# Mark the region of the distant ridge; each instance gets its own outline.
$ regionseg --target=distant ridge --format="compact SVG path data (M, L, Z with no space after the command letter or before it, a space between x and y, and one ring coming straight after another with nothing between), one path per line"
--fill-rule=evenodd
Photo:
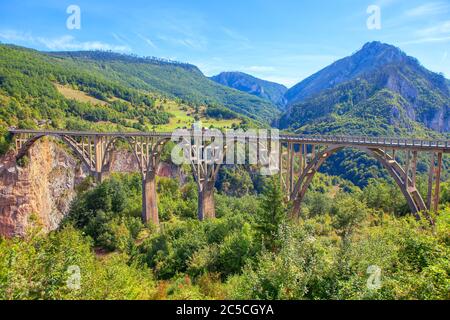
M287 89L284 85L260 79L242 72L235 71L233 72L223 72L215 76L211 77L212 80L223 85L248 93L270 101L282 109L285 106L286 102L284 95Z
M450 89L449 82L443 75L432 72L423 67L417 59L409 56L394 46L378 42L369 42L353 55L339 60L302 81L287 91L285 95L289 106L280 121L281 128L291 128L297 130L328 132L336 131L352 133L391 134L404 135L422 129L431 129L438 132L450 132Z
M149 63L163 65L174 65L184 67L188 69L198 69L197 67L191 64L183 62L162 58L151 56L139 56L134 54L130 54L120 53L112 51L106 50L94 50L90 51L50 51L45 53L52 56L66 57L70 58L91 59L95 59L99 60L108 61L114 60L127 62L138 63Z

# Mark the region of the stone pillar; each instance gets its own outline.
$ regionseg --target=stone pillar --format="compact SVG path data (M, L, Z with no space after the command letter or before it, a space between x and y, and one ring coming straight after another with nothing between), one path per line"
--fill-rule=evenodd
M295 220L300 218L301 208L301 200L297 198L293 201L293 205L291 210L290 218Z
M439 152L438 155L437 160L437 164L435 176L435 189L434 194L433 209L436 213L438 211L440 199L440 183L442 167L442 152Z
M105 175L102 171L103 159L103 144L102 137L98 136L94 136L94 169L95 171L93 172L94 176L98 183L102 183L105 179Z
M201 222L206 219L210 219L215 218L214 190L214 181L210 182L203 183L198 185L198 218Z
M156 184L156 180L154 172L149 172L146 177L143 177L142 188L142 219L143 223L148 223L150 222L156 225L159 225L159 219L157 201Z
M98 183L102 183L103 182L110 177L110 172L108 171L101 171L99 172L95 172L95 177Z

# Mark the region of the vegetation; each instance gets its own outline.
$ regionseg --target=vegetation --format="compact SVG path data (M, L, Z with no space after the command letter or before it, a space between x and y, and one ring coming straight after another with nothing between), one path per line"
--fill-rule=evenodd
M340 187L336 193L335 183L340 179L321 176L314 180L300 220L290 219L276 179L266 179L263 193L231 197L219 193L216 198L217 219L200 222L195 219L196 191L191 182L179 189L177 180L160 179L157 186L160 192L159 205L163 221L159 231L150 226L142 225L139 220L140 181L138 176L116 175L92 189L80 190L69 216L59 230L47 235L41 234L38 222L34 222L24 239L0 239L0 299L449 299L450 267L450 204L448 200L449 183L444 183L441 211L435 218L436 223L433 227L427 221L416 221L410 215L399 217L380 206L380 199L386 206L397 201L396 196L384 190L387 186L380 181L371 181L364 190L354 187ZM80 288L69 287L68 283L73 275L70 271L71 265L79 268L81 279ZM381 269L380 287L368 285L369 279L377 268ZM325 197L320 201L316 200L319 195Z
M240 72L223 72L215 76L211 77L211 80L226 86L254 95L272 102L281 109L285 108L286 99L284 98L287 88L283 85L276 83L259 79L250 75Z
M123 86L130 86L136 89L159 93L174 99L180 99L184 102L196 105L218 104L259 122L267 122L271 120L278 114L276 108L271 102L218 84L204 76L198 68L192 65L151 58L142 58L109 52L98 52L88 51L86 52L70 52L52 53L51 56L62 59L70 65L82 66L96 72L109 79L114 79Z
M290 89L285 95L289 103L288 109L276 124L287 130L305 134L344 135L391 137L412 137L418 139L448 139L450 116L448 107L450 102L450 90L449 83L443 76L427 70L414 58L409 57L398 48L377 42L366 43L362 49L351 56L342 59L321 70ZM362 152L357 153L353 150L344 150L330 158L323 167L322 172L349 180L361 187L365 186L370 178L386 177L386 172L380 171L380 164ZM432 119L443 118L442 123L436 124ZM418 171L427 172L427 166L421 166ZM450 165L447 157L445 167ZM401 155L398 160L405 159Z
M196 217L198 192L192 177L182 181L157 177L158 206L161 223L159 227L143 224L140 219L142 200L142 182L139 174L114 175L102 183L94 184L88 179L77 186L77 196L59 229L45 235L36 216L30 215L25 237L9 239L0 238L0 299L450 299L450 192L449 171L445 169L439 212L431 214L435 223L414 220L400 191L376 162L365 154L345 151L331 157L314 178L303 203L300 217L290 217L290 206L276 178L258 176L252 166L222 166L216 185L216 219L199 222ZM242 128L267 124L277 113L273 103L220 85L204 77L195 66L153 58L142 58L105 52L42 53L12 46L0 45L0 155L9 150L11 141L6 127L33 128L64 128L76 130L171 130L178 127L189 127L193 121L202 120L208 126ZM281 118L281 125L299 132L314 133L349 133L373 135L410 135L437 138L444 136L425 127L435 103L446 104L445 82L421 69L419 78L409 62L341 83L292 106L290 116ZM418 122L411 120L405 108L410 102L398 92L383 87L386 71L418 81L406 84L417 87ZM426 165L419 165L418 187L423 196L426 188ZM19 165L26 167L30 159L23 157ZM449 159L446 155L443 168L448 168ZM168 148L161 159L168 161ZM396 157L399 162L405 157L399 152ZM438 89L430 91L429 82Z
M61 54L49 55L32 50L13 46L0 45L0 155L10 148L6 128L11 127L35 129L40 128L107 131L137 131L168 130L190 127L194 121L202 120L206 125L218 127L256 126L250 117L229 110L250 103L255 103L253 95L247 102L248 97L240 93L227 95L229 101L225 103L219 99L211 102L222 111L218 114L205 112L209 99L181 98L167 88L153 88L133 73L149 68L148 72L158 71L160 75L173 69L182 73L197 74L194 76L214 85L223 88L202 76L199 72L181 65L145 59L144 65L137 57L136 65L130 65L127 56L117 56L111 53L91 53L90 59L72 56L68 57Z

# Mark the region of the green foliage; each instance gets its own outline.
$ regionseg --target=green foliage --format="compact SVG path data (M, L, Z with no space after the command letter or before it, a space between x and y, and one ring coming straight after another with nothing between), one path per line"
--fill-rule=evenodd
M241 215L235 216L229 215L222 218L211 221L200 222L195 220L164 224L160 233L156 234L145 240L140 249L144 259L155 271L155 275L161 279L170 279L180 272L187 272L193 276L198 276L208 272L219 272L224 276L240 272L246 261L253 256L255 248L253 232L245 217Z
M241 166L236 166L230 167L222 166L219 172L217 182L216 184L221 192L230 196L241 197L253 193L254 189L254 185L249 173L246 169Z
M333 225L339 235L345 239L347 239L366 217L368 212L367 208L364 204L350 196L346 195L340 195L333 203L331 210L331 214L334 218L334 222Z
M134 265L128 265L126 257L118 254L102 259L97 259L91 250L91 242L79 232L69 227L49 235L33 232L26 239L0 240L0 299L141 299L149 299L153 297L155 285L152 279L152 274L148 269ZM70 266L76 266L80 272L79 288L72 288L67 285L73 275L70 271Z
M448 182L443 182L441 186L441 203L446 204L450 203L450 183Z
M368 207L382 211L388 213L400 215L404 214L410 210L403 195L400 189L396 183L391 179L387 180L377 179L370 179L368 185L364 189L364 193L362 193L362 200L366 203Z
M66 223L72 223L94 239L95 244L103 247L111 251L117 249L126 250L132 248L133 241L137 237L142 225L140 221L141 199L141 181L138 175L127 175L122 177L116 176L102 183L95 188L82 193L73 203Z
M317 298L313 293L324 291L326 283L322 278L332 271L332 250L327 250L323 243L315 238L314 229L309 226L301 227L294 224L285 224L281 229L280 235L281 239L281 247L278 253L264 251L255 259L253 264L249 264L240 277L235 277L230 279L235 288L232 297L239 299L301 299L308 298L313 299Z
M25 168L29 165L30 161L29 157L25 155L26 156L24 156L17 160L17 165L23 168Z
M448 239L449 217L447 210L437 221L437 233L426 222L421 224L410 218L395 219L385 216L381 222L367 223L359 228L360 233L351 235L351 241L345 241L345 246L334 236L335 232L331 225L342 220L339 216L334 222L317 217L303 222L298 225L287 225L283 227L281 248L279 253L263 252L252 263L247 265L242 275L236 275L228 279L228 284L232 289L230 294L232 298L243 299L449 299L448 286L450 282L449 255ZM381 270L380 286L375 288L367 285L370 280L371 272L375 267Z
M237 113L230 110L226 108L215 106L208 106L205 112L205 114L209 117L211 117L221 119L233 119L238 117Z
M160 178L158 182L157 192L159 196L158 203L159 213L161 221L167 221L174 218L174 217L189 218L195 219L197 216L196 212L198 203L197 202L198 191L195 183L191 181L183 186L182 187L176 179Z
M345 185L341 179L318 175L309 193L326 192L327 202L309 200L304 209L309 212L298 221L287 220L283 199L277 179L267 179L263 195L259 196L248 195L238 198L217 194L216 203L218 218L201 222L192 217L181 203L190 203L195 197L185 196L173 179L160 179L157 184L161 195L160 204L171 197L174 208L167 220L161 224L159 231L147 229L139 222L140 176L114 176L109 180L90 189L81 188L65 227L46 236L34 227L24 239L0 240L0 299L314 299L448 299L450 243L450 207L444 208L436 218L435 226L430 226L427 221L417 222L411 217L395 217L390 213L383 213L382 208L371 209L365 205L375 206L374 194L379 187L384 202L393 203L396 196L383 190L387 187L379 181L371 181L367 191L349 193L342 190L335 193L334 185ZM68 289L67 284L69 266L79 266L81 271L81 286L79 290ZM373 268L381 269L380 287L374 288L367 285Z
M263 197L261 203L261 209L256 217L256 227L261 238L266 248L273 250L277 249L278 239L278 233L280 225L286 217L286 208L284 202L284 196L281 189L279 179L273 178L267 181L265 188L263 192Z
M248 94L222 86L206 78L197 67L187 64L165 61L153 58L142 58L108 52L65 52L51 55L61 59L69 65L82 66L86 69L95 72L105 78L114 79L119 85L128 86L144 91L156 92L174 99L178 99L182 102L188 102L194 105L220 105L244 116L266 123L273 119L278 113L275 106L270 102Z
M6 153L10 148L11 142L11 138L9 134L6 129L1 126L1 122L0 125L0 155L2 155Z

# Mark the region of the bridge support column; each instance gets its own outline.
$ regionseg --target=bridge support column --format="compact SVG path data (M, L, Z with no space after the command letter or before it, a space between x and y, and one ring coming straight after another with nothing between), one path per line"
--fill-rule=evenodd
M157 202L156 183L156 178L154 172L150 172L146 177L143 177L142 184L142 219L143 223L148 223L150 222L156 225L160 224L159 223L159 219Z
M214 190L214 181L210 182L207 182L203 184L199 184L198 193L198 218L201 222L206 219L210 219L215 218L215 213Z
M99 171L101 172L96 172L95 171L94 176L97 182L101 183L108 179L110 175L110 172L108 171Z
M435 180L435 185L433 209L436 213L438 211L440 198L440 182L442 166L442 153L438 153L437 162L436 172L435 175L436 175Z
M110 173L108 169L104 165L104 159L106 155L107 151L106 152L107 146L107 138L99 136L94 136L94 151L93 164L94 170L93 174L97 182L101 183L109 177ZM84 152L84 141L82 140L81 144Z

